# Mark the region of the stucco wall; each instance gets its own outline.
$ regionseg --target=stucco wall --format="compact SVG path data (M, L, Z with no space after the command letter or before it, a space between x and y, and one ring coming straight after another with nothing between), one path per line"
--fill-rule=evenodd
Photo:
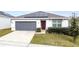
M30 19L32 20L27 20L23 19L25 20L21 19L23 20L19 19L21 20L12 20L11 23L11 30L15 30L15 22L18 21L36 21L36 28L41 28L41 20L40 19L38 20L39 19L34 20ZM52 27L52 20L46 20L46 29L48 29L48 27ZM62 27L68 27L68 20L62 20Z
M52 20L46 20L46 29L48 29L48 27L52 27Z
M66 28L70 25L69 24L68 20L62 20L62 28ZM52 27L52 20L46 20L46 29L48 29L48 27Z
M69 26L69 21L67 20L62 20L62 27L68 28L67 27Z
M10 18L2 16L0 16L0 29L9 28L10 28L10 20L11 22Z

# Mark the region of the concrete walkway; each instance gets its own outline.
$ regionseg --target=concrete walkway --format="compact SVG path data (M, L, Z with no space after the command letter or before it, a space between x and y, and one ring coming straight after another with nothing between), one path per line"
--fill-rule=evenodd
M13 32L8 34L0 38L0 44L7 45L20 46L28 46L33 37L35 33L35 31L15 31Z
M57 47L55 46L48 45L36 44L29 44L29 47Z

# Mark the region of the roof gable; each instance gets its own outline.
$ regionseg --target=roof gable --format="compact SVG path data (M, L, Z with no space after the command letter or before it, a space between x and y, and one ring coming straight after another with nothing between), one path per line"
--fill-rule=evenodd
M37 11L39 12L36 12L24 15L18 17L21 18L47 18L51 17L60 18L66 18L66 17L54 14L41 11Z
M11 17L15 17L11 15L2 11L0 11L0 15L2 16Z

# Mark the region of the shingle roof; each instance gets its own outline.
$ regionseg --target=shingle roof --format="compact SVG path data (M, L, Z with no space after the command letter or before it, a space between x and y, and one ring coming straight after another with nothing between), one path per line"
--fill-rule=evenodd
M55 17L59 18L61 17L62 18L66 18L66 17L54 14L41 11L37 11L39 12L36 12L24 15L20 16L17 17L20 18L45 18L54 17L57 18Z
M6 16L9 17L15 17L11 15L2 11L0 11L0 15Z

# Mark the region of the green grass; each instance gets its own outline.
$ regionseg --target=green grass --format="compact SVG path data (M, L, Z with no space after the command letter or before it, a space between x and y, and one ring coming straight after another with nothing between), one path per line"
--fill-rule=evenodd
M53 33L54 34L35 34L35 35L32 40L31 43L36 44L42 44L47 45L58 46L71 47L79 46L79 36L77 39L75 44L71 41L73 41L73 38L70 36L65 35L61 34L57 34Z
M12 32L10 28L6 28L8 29L1 29L0 32L0 37L9 33Z

